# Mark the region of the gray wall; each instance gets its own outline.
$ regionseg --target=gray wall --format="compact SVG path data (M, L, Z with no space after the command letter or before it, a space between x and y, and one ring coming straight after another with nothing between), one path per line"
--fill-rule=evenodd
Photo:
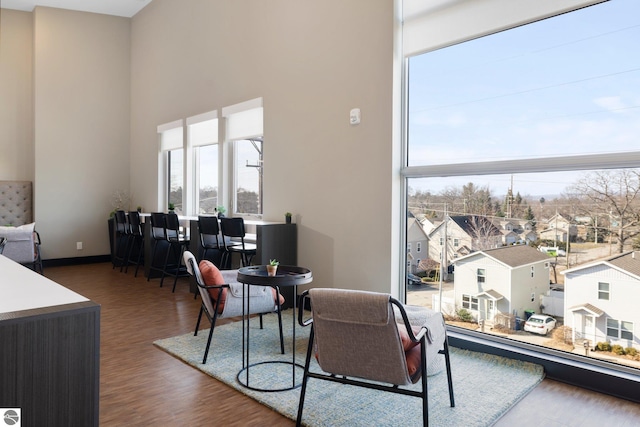
M32 58L33 34L33 17L31 13L2 9L0 16L0 180L17 180L34 181L33 115L33 62Z
M299 263L314 270L314 285L388 291L397 272L398 208L397 150L392 143L394 1L340 0L301 2L291 0L191 1L155 0L132 19L38 7L33 14L35 183L36 223L44 240L44 259L107 254L108 248L106 227L113 191L126 190L133 194L132 208L139 204L150 210L157 207L158 145L156 125L258 97L264 98L265 126L264 219L281 220L284 212L291 211L299 226ZM349 109L357 107L363 112L360 126L349 126ZM85 250L76 251L76 241L83 241ZM3 47L7 38L3 27Z

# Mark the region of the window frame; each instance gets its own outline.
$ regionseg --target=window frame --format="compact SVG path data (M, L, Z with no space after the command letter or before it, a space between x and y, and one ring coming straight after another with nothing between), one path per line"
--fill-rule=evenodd
M608 301L610 300L611 294L610 283L606 282L598 282L598 300L604 300ZM606 285L606 290L602 288L602 285Z
M229 194L228 200L229 204L228 209L234 216L252 219L261 219L264 211L264 197L263 180L264 174L263 165L264 141L264 117L263 98L259 97L235 104L223 107L221 114L225 121L225 132L224 143L230 155L229 163L230 167L230 184L228 188ZM237 192L239 183L238 175L237 141L259 140L261 145L259 159L260 176L258 186L258 213L238 212Z
M219 141L219 119L217 109L186 118L186 136L185 140L186 156L186 166L185 175L187 179L185 187L187 187L185 204L188 208L187 213L195 215L200 214L200 179L201 175L200 162L201 153L200 152L203 147L211 147L215 145L217 153L217 164L215 165L217 178L217 192L218 200L215 207L220 206L221 188L225 182L222 178L220 163L221 155L221 147ZM207 123L213 128L210 136L203 140L196 139L194 133L194 127Z
M486 279L487 275L486 274L486 269L482 268L477 268L476 273L477 284L482 284L486 283Z
M478 312L479 308L479 298L469 294L463 294L461 299L462 303L462 307L468 310L472 310L476 312Z
M460 348L513 358L543 365L547 377L638 402L637 389L640 384L640 376L637 369L597 359L588 359L583 356L470 330L447 324L449 343ZM573 171L603 168L613 169L636 168L640 161L640 151L599 154L573 155L556 157L535 158L498 161L488 161L471 165L451 165L407 166L406 126L407 122L407 89L408 59L403 52L399 75L402 79L402 89L400 117L404 125L401 161L405 162L401 167L401 193L406 199L409 178L435 178L463 176L539 172ZM464 29L464 34L455 39L455 43L466 41L488 34L574 10L601 2L600 1L577 1L563 5L563 9L550 12L545 16L515 20L516 24L511 25L503 18L497 30ZM435 37L422 37L422 39L434 39L433 46L427 49L413 46L412 55L447 46L453 43L446 41L445 36L434 35ZM406 210L406 200L402 200L401 209ZM448 27L440 25L432 28L437 29ZM404 40L408 39L405 29Z

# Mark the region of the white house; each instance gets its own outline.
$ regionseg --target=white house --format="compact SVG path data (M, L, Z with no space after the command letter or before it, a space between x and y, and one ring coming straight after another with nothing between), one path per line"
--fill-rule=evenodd
M454 261L455 269L454 288L456 307L467 309L478 320L492 322L497 314L514 315L521 317L525 317L525 310L539 312L539 303L541 295L546 294L549 289L549 261L548 256L529 246L523 245L517 245L475 252Z
M443 260L444 265L448 265L451 260L464 256L474 251L498 247L502 245L503 234L487 217L476 215L464 215L460 216L447 216L446 220L434 228L429 234L429 257L440 262L444 247L446 247L445 256Z
M428 257L428 238L426 233L417 219L410 215L407 219L407 273L416 273L420 261Z
M539 233L541 239L555 240L559 242L567 242L567 238L570 241L574 241L578 234L576 225L560 214L557 213L546 221L546 227Z
M640 252L636 251L617 255L592 263L564 271L565 279L564 297L565 301L565 325L572 327L574 343L588 339L592 346L599 342L605 342L640 349L640 341L634 327L640 324L640 310L638 310L638 297L640 297Z

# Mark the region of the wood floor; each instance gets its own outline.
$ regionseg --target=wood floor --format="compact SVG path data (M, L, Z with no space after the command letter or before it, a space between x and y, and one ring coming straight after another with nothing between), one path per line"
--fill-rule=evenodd
M295 423L262 405L154 347L152 341L193 331L200 303L188 291L188 279L180 279L175 293L171 292L172 280L165 280L164 288L160 288L158 278L148 282L140 275L134 279L131 269L127 275L111 268L111 264L104 263L64 267L45 268L46 276L101 305L101 355L100 426L148 426L152 425L227 426L291 426ZM550 380L546 380L520 402L495 425L499 426L538 427L615 425L620 426L635 426L640 424L640 405L573 387Z

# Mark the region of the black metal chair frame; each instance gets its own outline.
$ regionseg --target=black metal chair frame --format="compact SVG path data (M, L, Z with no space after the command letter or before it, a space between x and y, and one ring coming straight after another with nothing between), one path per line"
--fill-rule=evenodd
M164 216L165 224L165 238L170 244L169 249L166 254L160 286L162 287L163 281L165 275L173 276L174 280L172 292L175 292L178 277L188 277L189 275L185 265L182 262L184 251L188 249L190 241L180 236L178 216L174 212L170 212ZM175 258L171 259L172 252Z
M7 242L7 239L4 237L0 237L0 255L2 254L5 246Z
M151 228L150 226L151 234L151 240L152 244L151 253L151 258L149 262L149 273L147 277L148 282L152 276L152 272L156 271L161 274L161 287L164 276L164 263L161 268L157 266L156 259L158 251L158 247L164 244L168 244L165 233L165 213L158 212L150 213Z
M201 249L200 260L204 259L208 259L213 262L213 260L207 258L208 251L215 250L223 252L225 250L224 245L221 245L219 236L220 232L220 228L218 218L214 216L198 216L198 225Z
M229 267L231 263L231 254L236 253L240 254L242 266L249 266L256 253L255 245L245 243L245 232L244 219L240 217L236 218L220 218L220 226L224 247L224 251L221 265L225 267ZM240 238L240 243L234 244L228 244L226 237L233 238Z
M123 210L116 210L114 216L115 235L114 245L113 268L119 265L121 273L127 261L127 257L130 233L126 212Z
M414 334L405 310L402 303L390 296L388 301L399 309L411 341L419 344L421 351L421 391L416 391L400 387L396 385L387 385L380 383L369 382L338 375L313 372L309 370L311 358L314 352L314 338L313 318L304 319L304 308L309 298L309 289L301 293L298 311L298 323L303 327L311 325L305 364L297 417L296 426L301 426L304 402L307 385L309 378L313 378L355 386L421 398L422 399L423 425L428 427L428 405L426 343L426 329L422 328L418 334ZM445 331L443 348L437 353L444 354L450 401L450 406L455 407L449 351L447 335Z
M198 266L193 263L193 259L189 259L187 262L191 263L191 267L198 287L206 290L206 294L211 289L218 290L218 295L215 300L214 309L214 313L210 313L203 299L195 328L194 336L197 336L199 329L203 313L205 314L211 325L202 364L206 364L216 322L218 318L220 302L223 289L230 288L229 284L215 285L205 285L204 281L201 274ZM282 309L279 298L277 300L277 311L279 326L279 333L281 353L285 354L282 323ZM263 313L259 313L260 325L260 329L263 329ZM280 295L279 287L276 287L277 294Z
M127 245L128 247L126 261L125 273L127 273L129 265L136 265L134 277L137 277L139 266L143 263L144 247L144 234L139 212L135 211L131 211L128 215L129 233L129 237ZM137 252L137 256L135 260L131 259L133 254L134 256Z

